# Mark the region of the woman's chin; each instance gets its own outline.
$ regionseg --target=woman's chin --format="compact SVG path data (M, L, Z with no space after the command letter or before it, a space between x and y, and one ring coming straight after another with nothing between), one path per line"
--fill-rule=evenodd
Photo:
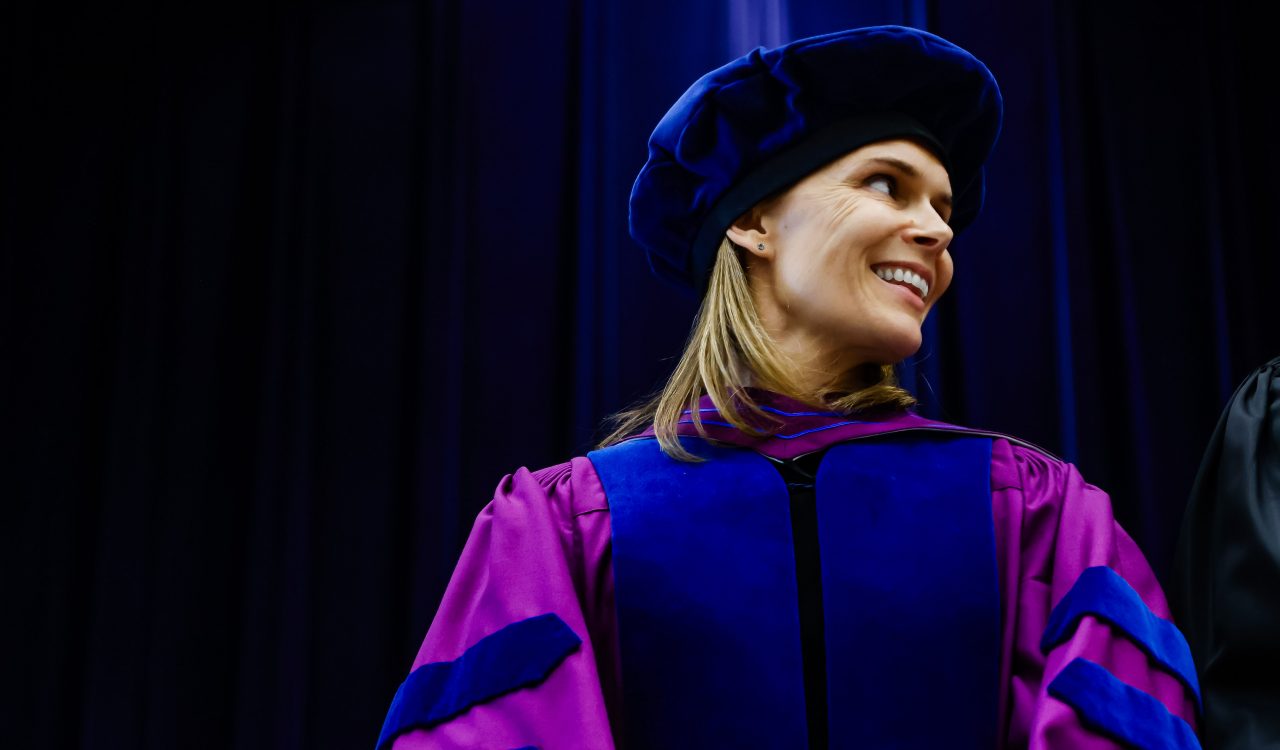
M911 330L903 331L883 339L879 348L883 353L879 361L887 363L895 363L900 362L916 354L922 346L922 335L920 329L916 328Z

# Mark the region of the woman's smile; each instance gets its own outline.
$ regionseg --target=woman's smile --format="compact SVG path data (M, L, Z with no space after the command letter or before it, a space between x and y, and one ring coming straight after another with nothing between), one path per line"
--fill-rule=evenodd
M928 301L932 274L927 268L911 262L887 262L872 264L872 270L879 278L887 283L895 285L905 285L914 290L921 301Z
M887 292L904 301L913 309L921 313L926 310L926 305L919 290L905 282L880 277L881 282L890 287Z

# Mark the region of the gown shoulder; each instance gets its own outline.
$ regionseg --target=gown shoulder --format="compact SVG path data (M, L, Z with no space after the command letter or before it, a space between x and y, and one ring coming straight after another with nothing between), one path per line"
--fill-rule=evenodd
M597 658L601 650L613 654L612 583L609 571L607 508L599 480L586 457L535 470L521 468L502 478L491 500L478 515L443 598L409 674L395 694L377 748L548 747L613 748L609 714L614 698L617 669L614 657Z
M1184 637L1173 622L1163 590L1138 546L1115 519L1109 495L1086 481L1075 465L1028 446L997 439L992 450L993 513L998 532L1003 534L1001 573L1007 700L1003 713L1006 747L1059 748L1130 747L1198 748L1195 732L1199 702L1199 682Z

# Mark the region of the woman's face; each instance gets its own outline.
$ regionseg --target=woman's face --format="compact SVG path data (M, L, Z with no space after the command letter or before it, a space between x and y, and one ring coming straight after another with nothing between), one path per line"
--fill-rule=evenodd
M954 234L949 226L951 193L948 173L930 151L908 139L875 142L844 155L741 217L727 232L731 240L748 250L747 270L755 300L765 325L784 350L802 363L834 375L866 362L886 364L900 361L919 350L923 319L952 281L953 265L947 248Z

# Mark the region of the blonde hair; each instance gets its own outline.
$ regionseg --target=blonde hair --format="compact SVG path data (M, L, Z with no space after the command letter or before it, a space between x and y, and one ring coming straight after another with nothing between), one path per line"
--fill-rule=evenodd
M680 359L664 388L652 397L609 418L613 431L597 446L603 449L653 425L661 449L672 458L692 462L702 461L684 448L677 439L677 426L687 408L699 435L707 436L698 407L702 395L709 395L721 418L747 434L758 436L771 434L782 422L761 409L745 388L750 385L781 393L815 407L847 414L879 407L903 408L916 404L915 397L898 385L893 366L869 363L839 374L817 389L800 387L797 364L781 352L765 328L753 301L740 247L725 237L719 247L708 286Z

